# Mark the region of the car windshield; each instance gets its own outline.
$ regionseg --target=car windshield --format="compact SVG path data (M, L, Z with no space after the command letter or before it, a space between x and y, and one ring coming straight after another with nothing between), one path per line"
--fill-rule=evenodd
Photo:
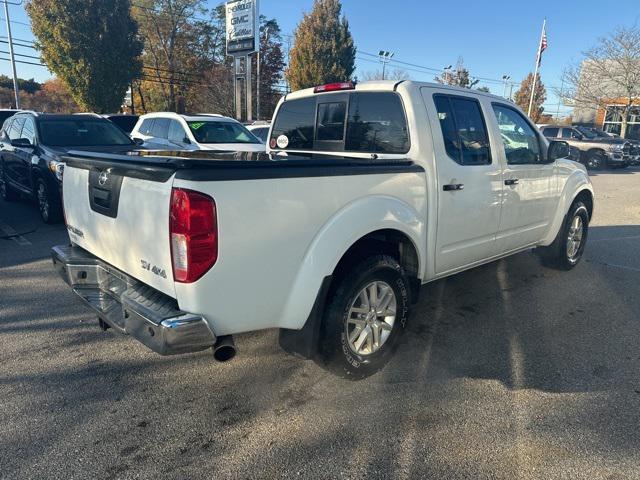
M598 138L596 137L599 136L590 129L582 127L575 127L581 134L590 139Z
M121 130L110 122L106 120L96 119L79 118L77 119L51 120L42 120L39 125L41 140L44 145L61 147L66 146L109 146L132 145L132 140Z
M229 144L233 143L250 144L260 144L260 140L241 124L235 122L215 121L191 121L187 123L193 135L198 143L207 144Z

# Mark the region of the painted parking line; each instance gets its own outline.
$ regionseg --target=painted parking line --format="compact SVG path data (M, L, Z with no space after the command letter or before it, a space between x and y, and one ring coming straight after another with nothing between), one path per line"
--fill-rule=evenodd
M5 236L15 242L19 245L24 246L28 246L33 244L17 232L10 226L6 224L0 220L0 231L4 233Z

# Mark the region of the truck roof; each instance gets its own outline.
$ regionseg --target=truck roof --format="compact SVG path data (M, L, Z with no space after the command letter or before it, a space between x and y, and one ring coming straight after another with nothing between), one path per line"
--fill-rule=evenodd
M446 90L469 93L471 92L477 95L493 98L504 102L506 99L502 97L488 93L461 87L452 86L431 82L421 82L409 80L376 80L356 83L354 89L344 91L396 91L399 85L409 88L431 87ZM315 92L315 86L290 93L284 97L284 101L314 96L323 94Z

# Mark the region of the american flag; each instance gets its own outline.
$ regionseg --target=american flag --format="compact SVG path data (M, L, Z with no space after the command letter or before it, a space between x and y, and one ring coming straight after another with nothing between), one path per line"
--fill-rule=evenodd
M540 44L538 55L538 66L539 66L541 62L542 54L547 48L548 45L546 32L546 28L543 27L543 29Z

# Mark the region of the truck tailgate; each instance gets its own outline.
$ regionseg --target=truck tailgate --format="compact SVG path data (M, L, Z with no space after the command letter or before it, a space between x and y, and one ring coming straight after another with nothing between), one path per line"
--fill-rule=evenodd
M169 171L160 179L137 178L145 175L128 176L126 168L102 167L99 161L81 164L68 159L63 179L63 196L66 222L71 241L114 267L170 296L175 298L169 235L169 211L173 176Z

